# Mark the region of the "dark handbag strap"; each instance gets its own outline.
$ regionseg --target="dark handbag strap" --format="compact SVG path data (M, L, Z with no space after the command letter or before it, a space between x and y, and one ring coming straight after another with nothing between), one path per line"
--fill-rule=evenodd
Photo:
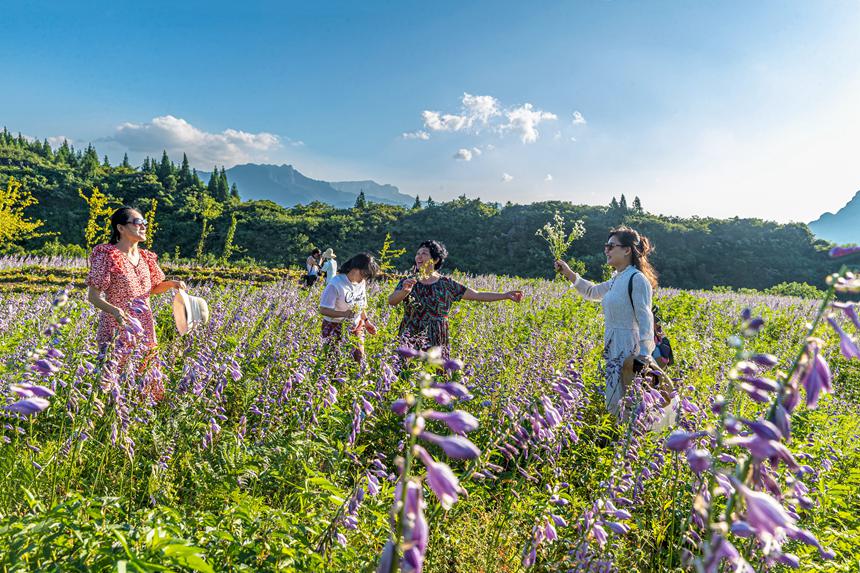
M639 272L638 270L632 273L630 278L628 282L628 291L629 299L635 315L635 304L633 300L633 277Z

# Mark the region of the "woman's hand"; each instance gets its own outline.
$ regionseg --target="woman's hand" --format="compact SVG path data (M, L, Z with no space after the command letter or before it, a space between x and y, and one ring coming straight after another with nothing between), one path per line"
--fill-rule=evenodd
M409 278L403 281L401 290L409 294L417 283L417 279L413 278Z
M122 327L126 325L128 319L128 315L120 308L114 308L110 313L114 318L119 326Z
M568 279L570 282L574 282L578 279L578 275L574 272L572 270L566 262L562 260L555 260L555 269Z
M506 297L514 302L518 303L522 300L523 296L522 291L518 290L513 290L505 293Z
M188 290L188 288L184 281L178 280L172 280L172 288L183 290Z

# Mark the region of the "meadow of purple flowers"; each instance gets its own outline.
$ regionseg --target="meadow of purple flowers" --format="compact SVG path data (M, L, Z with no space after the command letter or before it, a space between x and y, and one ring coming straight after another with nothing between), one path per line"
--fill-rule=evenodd
M679 420L673 429L651 430L667 397L640 379L630 385L621 421L603 413L601 362L602 321L598 307L570 294L563 283L487 276L463 278L473 287L490 290L524 289L524 303L486 306L459 302L451 316L454 361L400 347L395 335L400 312L384 304L391 284L371 284L370 310L381 332L367 341L367 363L357 366L343 349L323 347L319 339L318 295L285 283L236 287L193 285L193 291L210 302L212 321L183 339L174 332L167 300L154 300L160 346L158 367L138 375L134 327L117 342L131 357L125 369L98 362L94 344L95 314L79 291L45 295L0 293L0 392L5 397L0 455L0 560L6 570L100 571L178 569L204 571L521 571L661 571L858 570L860 491L860 356L856 307L831 297L860 288L854 276L835 277L826 301L669 291L657 292L665 327L676 348L676 364L671 368ZM157 376L164 381L168 398L153 404L145 391Z

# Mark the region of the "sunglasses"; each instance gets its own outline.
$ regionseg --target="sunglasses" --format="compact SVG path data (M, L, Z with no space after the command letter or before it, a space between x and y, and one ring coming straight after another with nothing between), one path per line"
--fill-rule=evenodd
M606 251L610 251L617 247L621 247L624 245L611 243L607 243L605 244L604 245L604 250Z
M138 226L144 226L144 227L148 226L148 223L146 219L140 218L139 217L131 220L126 223L127 224L132 224Z

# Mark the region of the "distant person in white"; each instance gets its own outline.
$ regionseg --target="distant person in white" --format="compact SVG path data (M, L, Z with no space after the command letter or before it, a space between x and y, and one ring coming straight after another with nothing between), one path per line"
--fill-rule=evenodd
M371 334L376 332L375 326L368 320L366 312L367 304L366 281L376 276L380 268L370 253L362 253L352 257L343 264L338 273L325 288L321 296L319 310L323 318L321 332L322 339L327 345L343 340L343 325L347 320L350 325L350 330L356 337L357 342L352 351L352 356L358 363L364 359L364 337L365 331Z
M652 294L657 285L657 274L648 261L648 254L653 250L648 238L629 228L624 226L611 230L604 248L607 264L614 268L615 272L610 280L597 285L584 279L572 270L566 262L557 259L555 266L573 285L576 290L587 300L601 301L605 320L604 349L606 376L605 404L608 411L617 417L620 412L620 403L624 393L622 381L622 368L625 360L632 354L639 370L648 364L655 345L652 306ZM629 289L632 281L632 297Z
M325 275L326 279L326 285L331 284L337 273L337 265L336 256L332 249L328 248L323 252L322 257L323 262L321 270Z

